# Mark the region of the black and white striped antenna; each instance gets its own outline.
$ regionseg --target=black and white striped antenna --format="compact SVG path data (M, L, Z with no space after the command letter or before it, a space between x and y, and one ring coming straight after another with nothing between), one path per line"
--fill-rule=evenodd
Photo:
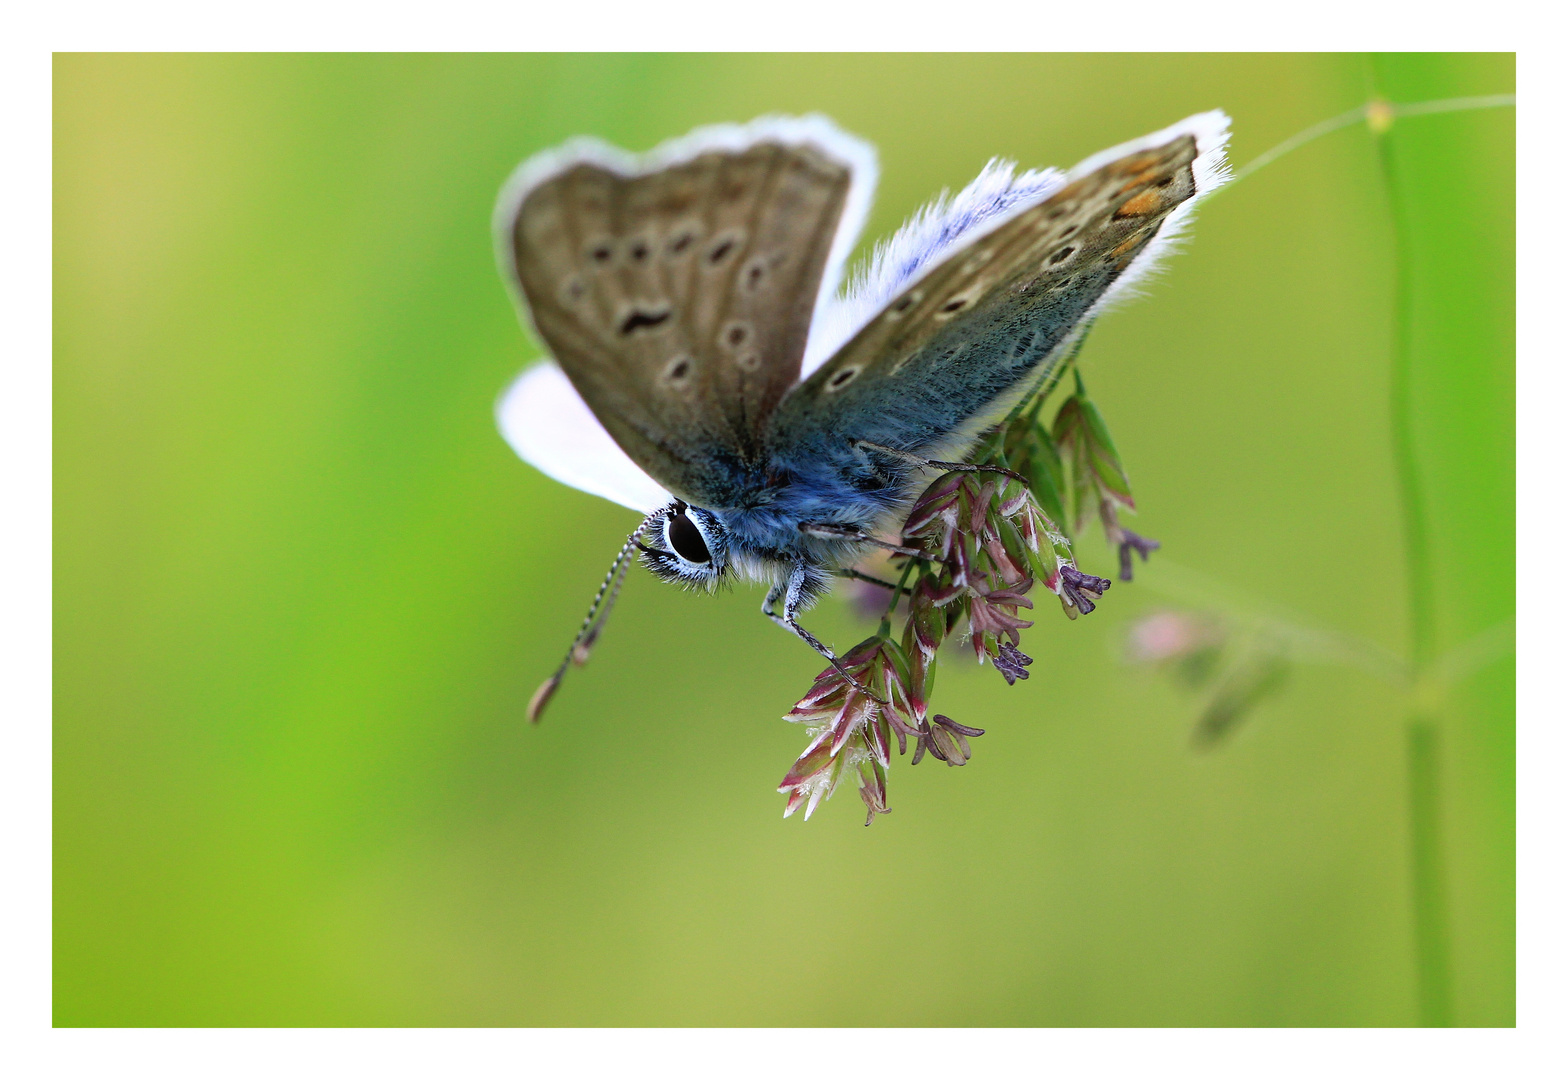
M640 529L630 536L617 555L609 571L600 586L578 633L557 669L534 693L527 707L526 716L530 723L538 723L546 706L561 683L569 667L584 665L612 610L632 560Z

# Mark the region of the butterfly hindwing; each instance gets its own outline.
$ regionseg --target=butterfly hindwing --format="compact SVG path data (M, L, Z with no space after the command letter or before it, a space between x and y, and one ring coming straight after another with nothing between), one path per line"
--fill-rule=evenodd
M842 461L854 442L861 440L928 457L956 453L1040 371L1039 364L1067 341L1102 297L1158 233L1168 214L1197 192L1192 165L1198 153L1195 137L1185 133L1158 147L1134 151L1078 179L953 253L901 291L827 362L786 397L773 418L769 439L779 460L792 468L824 457Z
M709 148L645 174L594 159L570 161L524 189L500 222L503 258L542 338L587 405L632 460L673 493L702 505L720 502L734 472L762 458L764 425L799 374L812 311L851 184L852 168L815 146L764 138L740 147Z

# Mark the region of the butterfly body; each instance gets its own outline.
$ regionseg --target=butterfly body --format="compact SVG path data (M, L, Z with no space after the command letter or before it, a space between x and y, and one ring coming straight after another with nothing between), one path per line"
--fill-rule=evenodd
M1018 175L995 163L954 201L938 204L895 237L849 299L836 297L838 272L865 212L875 168L871 149L820 118L765 120L695 133L639 159L596 143L578 142L525 163L504 192L496 214L499 259L521 306L561 370L525 375L503 404L502 428L524 457L567 480L651 512L629 542L649 569L668 580L709 588L730 573L769 585L764 611L832 658L794 619L832 579L892 533L924 482L926 465L964 457L980 434L1048 373L1113 294L1148 266L1196 195L1222 181L1226 118L1212 112L1092 158L1067 175L1048 171ZM581 431L575 461L552 433L574 430ZM648 505L661 488L669 502Z

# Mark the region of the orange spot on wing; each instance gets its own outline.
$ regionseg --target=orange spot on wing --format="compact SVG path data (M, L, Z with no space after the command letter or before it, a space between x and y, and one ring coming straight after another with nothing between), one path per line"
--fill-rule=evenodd
M1167 178L1168 174L1164 168L1157 168L1148 170L1125 182L1118 188L1118 193L1125 193L1138 187L1152 184Z
M1126 254L1131 251L1142 243L1145 237L1143 231L1141 231L1132 237L1126 240L1110 253L1113 256L1121 256Z
M1114 218L1121 218L1144 215L1159 209L1161 205L1161 198L1157 189L1150 189L1124 202L1114 213Z

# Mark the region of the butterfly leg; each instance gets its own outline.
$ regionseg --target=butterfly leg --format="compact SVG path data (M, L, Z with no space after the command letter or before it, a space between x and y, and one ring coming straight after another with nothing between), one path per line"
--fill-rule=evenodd
M902 588L893 582L887 581L861 572L852 568L842 568L833 572L838 576L865 582L893 591L898 591L904 594L910 594L915 590L908 588Z
M795 634L826 659L841 676L863 694L880 703L886 704L886 700L856 679L837 656L797 621L798 612L805 598L808 576L806 563L802 562L795 565L788 577L773 586L764 601L762 611L771 621ZM784 612L781 616L773 610L781 597L784 602Z
M912 557L923 558L927 555L921 550L898 545L866 534L857 528L829 523L806 522L799 525L800 531L805 535L820 539L839 539L871 544L898 554Z
M998 466L979 465L930 459L863 440L855 442L856 449L872 450L916 466L921 468L940 467L949 471L978 473L983 472L1002 474L1026 484L1028 480L1017 472Z

